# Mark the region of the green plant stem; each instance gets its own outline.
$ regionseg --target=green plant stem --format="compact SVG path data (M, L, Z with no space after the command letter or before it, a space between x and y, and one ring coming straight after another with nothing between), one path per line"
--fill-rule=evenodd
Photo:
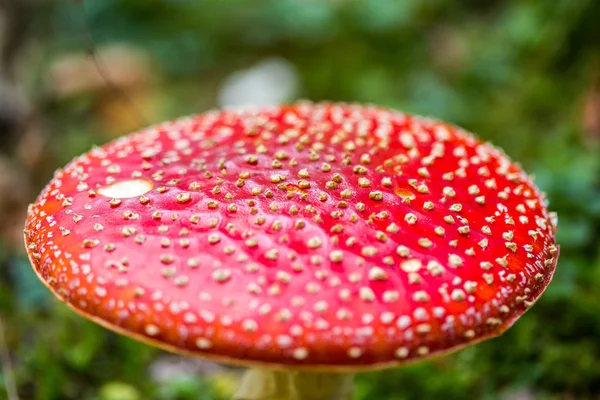
M232 400L352 400L353 384L353 374L326 373L287 371L279 371L263 369L250 369L243 376L240 387Z
M4 377L4 383L7 394L8 400L19 400L16 385L13 374L13 369L11 363L10 356L8 348L4 334L4 328L1 317L0 319L0 363L1 367L0 371Z

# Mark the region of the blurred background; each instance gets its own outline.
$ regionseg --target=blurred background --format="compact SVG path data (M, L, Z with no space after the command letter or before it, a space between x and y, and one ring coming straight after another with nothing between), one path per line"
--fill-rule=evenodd
M560 261L554 281L537 305L504 336L448 357L392 371L359 375L357 400L438 399L600 399L600 2L596 0L256 0L0 0L0 361L0 398L31 400L212 400L227 399L235 386L238 372L215 364L173 356L115 335L77 316L53 299L32 273L22 246L22 229L27 207L58 167L95 145L157 121L224 106L276 103L298 99L370 102L439 118L461 125L502 147L536 177L559 216Z

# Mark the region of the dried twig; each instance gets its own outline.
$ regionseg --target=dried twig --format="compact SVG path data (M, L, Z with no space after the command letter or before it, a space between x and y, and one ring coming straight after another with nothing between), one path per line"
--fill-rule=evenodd
M146 126L150 124L139 109L126 92L112 82L109 72L106 66L102 61L101 57L97 54L95 45L91 30L86 18L85 0L76 0L76 2L80 4L84 21L84 25L86 41L86 51L93 61L100 75L105 82L107 86L113 93L117 97L119 97L127 103L128 103L137 116L137 118L140 122L140 126Z

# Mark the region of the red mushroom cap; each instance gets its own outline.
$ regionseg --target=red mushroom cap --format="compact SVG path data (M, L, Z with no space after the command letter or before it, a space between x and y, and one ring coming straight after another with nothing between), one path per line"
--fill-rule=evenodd
M441 122L372 106L305 103L254 110L212 112L163 124L120 139L77 158L56 174L29 211L25 234L29 255L38 275L57 296L81 314L113 330L167 349L244 365L262 364L326 370L358 370L386 367L455 350L502 333L532 305L550 282L556 265L555 216L547 211L545 199L526 174L499 150L456 127Z

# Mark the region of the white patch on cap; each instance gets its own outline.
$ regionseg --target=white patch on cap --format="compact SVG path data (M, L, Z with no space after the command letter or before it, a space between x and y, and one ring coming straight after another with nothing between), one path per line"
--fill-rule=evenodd
M140 196L152 190L154 184L150 181L145 179L133 179L122 181L98 189L98 194L109 198L113 198L117 199L122 198L131 198Z

